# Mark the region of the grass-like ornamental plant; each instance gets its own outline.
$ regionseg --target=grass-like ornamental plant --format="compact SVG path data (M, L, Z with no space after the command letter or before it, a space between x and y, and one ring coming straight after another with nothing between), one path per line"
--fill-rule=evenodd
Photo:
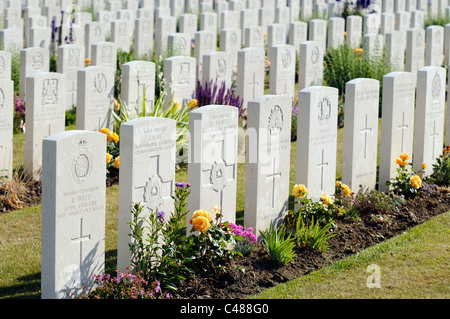
M286 236L286 231L284 225L279 228L271 221L269 228L265 232L259 231L263 242L264 247L272 259L276 262L280 264L286 264L292 260L296 255L294 251L295 245L294 239L290 234Z
M302 218L298 218L296 225L295 235L296 241L296 245L299 247L304 247L309 248L313 250L317 250L323 253L327 250L329 246L328 240L333 237L337 234L329 231L333 226L331 223L324 226L322 226L318 223L314 221L314 217L311 221L305 222Z

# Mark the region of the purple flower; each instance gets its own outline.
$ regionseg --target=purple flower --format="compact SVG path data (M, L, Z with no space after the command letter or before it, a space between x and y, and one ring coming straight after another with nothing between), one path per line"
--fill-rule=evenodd
M160 211L157 213L157 217L160 223L163 223L164 222L165 214L163 211Z
M186 185L186 183L184 182L176 182L175 185L177 187L185 187Z

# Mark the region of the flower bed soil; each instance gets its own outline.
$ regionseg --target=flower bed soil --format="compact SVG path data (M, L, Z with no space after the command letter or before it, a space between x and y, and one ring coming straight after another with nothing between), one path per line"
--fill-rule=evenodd
M297 249L295 258L286 265L279 265L273 261L260 243L254 253L247 257L235 257L230 264L230 271L221 275L198 276L191 281L182 283L178 295L174 298L211 299L243 298L247 296L256 294L266 289L318 270L334 261L341 259L403 232L437 215L450 210L450 193L448 189L440 189L431 185L424 185L423 189L413 200L409 200L394 213L380 217L376 212L364 214L360 220L337 220L337 235L331 238L328 250L323 254L307 249ZM234 266L244 268L245 272L234 270Z

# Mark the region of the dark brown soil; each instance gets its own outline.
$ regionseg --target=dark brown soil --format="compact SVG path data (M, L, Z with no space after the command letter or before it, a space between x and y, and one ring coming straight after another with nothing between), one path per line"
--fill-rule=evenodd
M266 289L318 270L324 266L399 234L437 215L450 210L450 194L448 190L424 185L423 189L413 200L409 200L395 212L381 216L377 214L369 213L362 216L360 220L337 220L337 235L330 239L330 246L324 254L306 249L296 249L296 257L286 265L275 264L260 243L254 253L247 257L236 257L231 261L230 269L235 269L234 266L245 268L245 273L233 270L221 275L197 276L193 281L182 283L178 298L202 299L211 299L243 298L249 295L253 295Z

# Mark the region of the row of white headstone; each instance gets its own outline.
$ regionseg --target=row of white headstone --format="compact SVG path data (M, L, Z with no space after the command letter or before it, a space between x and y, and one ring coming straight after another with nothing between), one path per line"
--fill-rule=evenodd
M55 133L43 140L42 257L42 298L69 298L71 293L79 291L81 283L92 283L92 274L101 274L104 270L105 236L105 175L106 134L84 130ZM448 130L445 141L449 141L450 115L445 123L445 69L440 67L424 67L417 73L418 85L416 94L416 76L408 72L394 72L384 76L380 144L378 148L378 100L380 83L373 79L355 79L347 83L346 90L342 178L355 192L370 190L376 187L378 149L380 158L378 184L380 190L387 191L385 182L396 174L396 157L405 152L413 156L414 167L419 169L424 161L429 167L442 152L445 124ZM120 169L117 268L123 271L131 264L130 237L131 204L140 202L149 210L169 213L174 211L176 122L170 119L143 117L121 124ZM285 216L288 206L291 165L290 161L291 101L288 97L279 95L264 95L249 101L248 107L244 226L264 231L272 220L279 221ZM191 185L191 193L188 199L188 221L196 209L209 209L216 205L221 206L224 220L235 222L237 168L238 108L230 106L210 105L191 111L189 122L189 146L188 181ZM330 87L312 86L299 91L298 133L295 183L305 183L311 198L318 198L323 193L334 195L336 174L338 90Z

